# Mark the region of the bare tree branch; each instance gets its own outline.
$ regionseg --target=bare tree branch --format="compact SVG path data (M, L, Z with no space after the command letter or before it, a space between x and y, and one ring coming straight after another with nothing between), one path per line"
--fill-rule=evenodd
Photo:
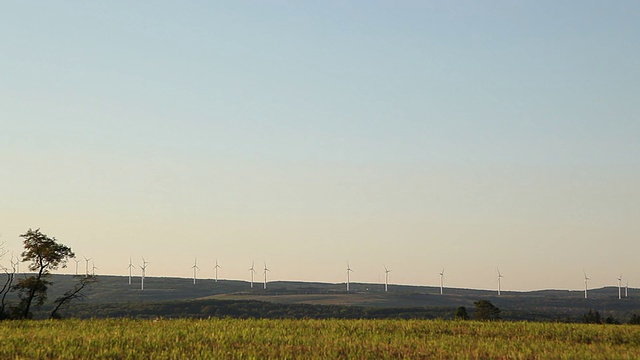
M97 280L94 275L87 277L82 277L74 287L74 288L68 291L62 296L58 298L54 301L55 307L51 313L49 318L52 319L59 318L58 313L59 309L66 305L68 305L71 300L76 299L82 299L85 295L81 292L86 287Z

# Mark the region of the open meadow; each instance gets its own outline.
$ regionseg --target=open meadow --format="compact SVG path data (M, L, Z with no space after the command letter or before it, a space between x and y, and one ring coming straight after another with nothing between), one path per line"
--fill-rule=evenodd
M441 320L277 320L255 319L159 319L155 320L101 319L89 320L6 321L0 323L1 338L0 359L151 359L274 358L283 359L320 358L324 359L339 358L362 359L407 358L518 359L640 359L640 326L510 322L449 321Z

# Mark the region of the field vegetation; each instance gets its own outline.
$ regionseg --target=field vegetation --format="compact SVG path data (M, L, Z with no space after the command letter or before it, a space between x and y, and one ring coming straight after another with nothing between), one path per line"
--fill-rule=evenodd
M483 359L550 359L640 359L640 327L627 325L604 325L582 324L427 320L334 320L242 319L170 319L138 320L118 318L113 319L79 320L11 321L0 322L0 330L3 335L0 359L184 359L235 358L242 359L265 358L323 358L382 359L386 358Z

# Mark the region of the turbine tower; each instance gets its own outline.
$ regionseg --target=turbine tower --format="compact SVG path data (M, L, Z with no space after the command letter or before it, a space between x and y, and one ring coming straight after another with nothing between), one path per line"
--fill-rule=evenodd
M444 273L445 269L443 268L441 272L439 273L440 277L440 293L442 296L443 292L443 285Z
M142 257L143 263L143 264L140 268L142 272L141 277L141 290L144 290L144 281L146 273L146 270L148 262L143 258Z
M622 275L621 275L617 278L618 282L618 289L619 301L622 297L622 290L621 292L622 287L621 285L622 279Z
M98 268L96 267L94 262L92 260L92 277L95 277L95 270L98 270Z
M626 282L625 291L625 298L628 297L628 281Z
M266 289L267 287L267 272L270 271L267 267L266 262L264 262L264 287L262 288Z
M85 276L88 277L89 275L89 270L88 272L89 266L89 260L91 260L91 258L88 258L84 257L84 258L86 262L86 271Z
M252 260L252 264L251 268L248 269L250 273L250 279L251 277L250 283L250 287L253 288L254 286L254 275L255 271L254 267L254 263Z
M75 263L76 261L75 272L75 276L78 276L78 266L81 260L77 259L74 258Z
M503 277L500 272L498 268L497 269L498 278L497 276L498 288L498 290L497 295L500 296L501 294L501 278Z
M350 272L353 272L349 265L349 262L347 262L347 268L346 273L347 271L347 277L346 288L347 294L350 290Z
M197 270L199 270L199 267L197 265L197 258L195 258L194 263L193 267L192 265L193 273L193 283L195 286L196 282L197 274Z
M132 277L132 268L136 268L135 267L132 263L131 257L130 256L130 261L128 267L129 272L129 276L128 281L129 285L131 285Z
M587 291L588 289L588 280L590 280L590 279L587 275L585 271L583 271L584 276L585 290L584 296L586 300L588 297Z
M218 269L222 267L218 265L217 258L216 260L214 269L215 271L215 282L219 281L218 280Z
M391 270L386 268L386 267L383 263L383 266L385 270L385 292L389 291L388 290L388 279L389 273Z

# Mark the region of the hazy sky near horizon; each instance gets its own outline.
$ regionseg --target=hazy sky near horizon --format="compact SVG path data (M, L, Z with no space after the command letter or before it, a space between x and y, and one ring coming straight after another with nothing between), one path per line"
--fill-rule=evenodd
M34 2L5 1L0 12L0 230L7 251L20 252L19 234L36 227L71 247L79 257L92 257L100 273L126 275L130 255L137 265L143 256L149 261L148 276L189 276L196 256L202 277L212 278L216 258L222 267L219 277L248 280L252 260L260 270L266 260L270 279L345 282L346 261L350 261L353 282L382 282L386 264L392 283L437 285L443 267L447 287L496 288L496 267L504 274L502 289L583 288L583 269L594 287L613 285L621 273L631 287L640 287L637 256L640 252L640 46L639 1L592 2L578 1L277 1ZM73 273L74 262L60 273Z

